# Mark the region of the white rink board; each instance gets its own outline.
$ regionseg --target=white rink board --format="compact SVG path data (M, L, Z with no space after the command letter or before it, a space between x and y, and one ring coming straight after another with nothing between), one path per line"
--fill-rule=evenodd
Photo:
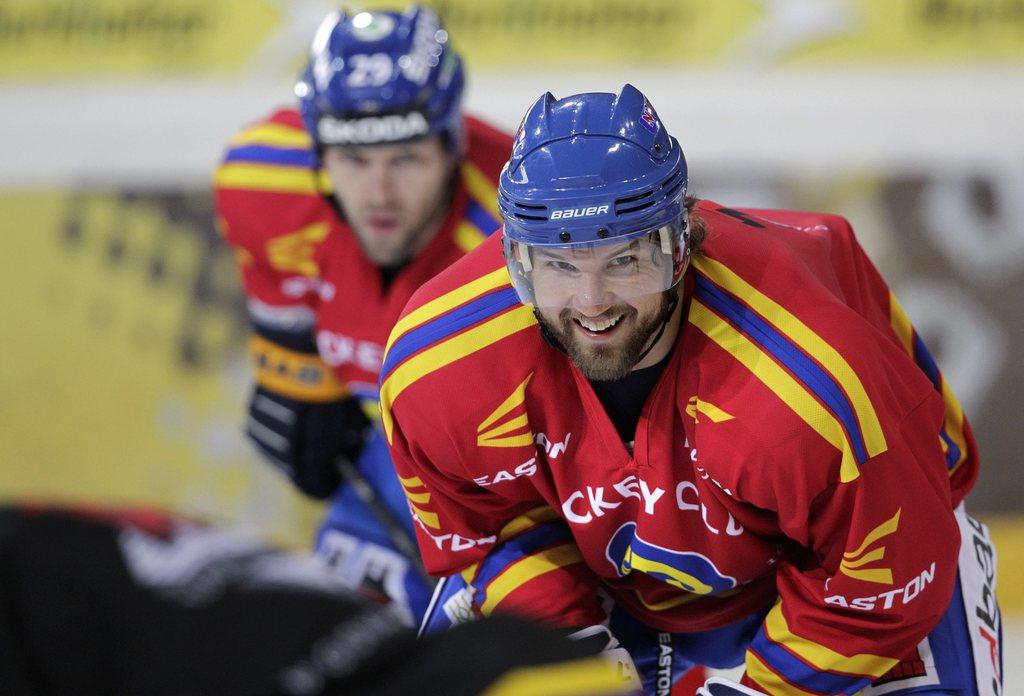
M580 91L618 91L624 82L632 82L648 95L671 132L679 138L693 168L730 167L744 172L797 171L825 174L856 170L895 172L950 165L968 169L1019 160L1024 151L1024 76L1021 70L993 70L926 72L764 74L752 71L688 74L681 69L662 69L540 74L470 72L466 98L468 109L507 129L514 130L531 102L548 89L560 98ZM240 126L294 100L289 80L147 79L58 83L11 84L0 91L0 186L139 184L206 185L227 140Z

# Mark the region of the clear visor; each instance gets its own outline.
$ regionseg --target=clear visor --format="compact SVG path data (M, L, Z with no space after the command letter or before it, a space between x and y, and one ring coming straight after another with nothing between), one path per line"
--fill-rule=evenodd
M563 246L543 245L529 245L504 237L505 258L513 283L522 303L543 308L587 307L616 304L642 296L659 293L675 285L683 274L688 258L688 249L683 229L678 223L600 242L572 244Z

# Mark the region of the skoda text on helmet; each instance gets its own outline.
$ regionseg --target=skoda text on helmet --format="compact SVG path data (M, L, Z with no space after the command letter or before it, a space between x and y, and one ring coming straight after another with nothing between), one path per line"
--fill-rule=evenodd
M573 293L594 304L665 291L679 282L688 262L688 230L684 200L687 188L687 167L678 141L667 133L649 101L634 86L626 84L618 95L607 93L585 93L557 100L548 92L529 109L517 133L511 157L500 177L499 205L504 218L505 256L515 289L525 305L558 307Z
M305 126L318 148L336 145L369 145L394 143L434 134L446 134L449 147L458 150L461 133L461 103L464 81L461 59L450 47L448 35L436 13L430 9L414 5L404 12L361 12L351 16L343 12L331 13L321 24L312 42L308 64L295 88Z

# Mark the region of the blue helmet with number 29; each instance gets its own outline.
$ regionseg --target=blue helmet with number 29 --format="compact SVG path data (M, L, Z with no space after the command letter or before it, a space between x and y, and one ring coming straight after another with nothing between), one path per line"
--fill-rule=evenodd
M464 77L461 59L450 47L448 35L436 13L429 8L413 5L404 12L361 12L351 15L339 11L328 15L321 24L312 42L308 63L295 88L305 126L317 146L387 144L435 134L447 134L450 147L457 151L461 136L461 105Z
M686 162L677 139L668 134L648 99L629 83L618 93L585 93L557 100L548 92L529 109L515 137L513 151L499 181L499 206L504 218L504 250L509 272L522 302L535 306L561 305L578 288L593 295L595 286L609 302L667 290L679 282L689 260L687 212L684 203L688 183ZM599 302L602 297L587 296L586 301Z

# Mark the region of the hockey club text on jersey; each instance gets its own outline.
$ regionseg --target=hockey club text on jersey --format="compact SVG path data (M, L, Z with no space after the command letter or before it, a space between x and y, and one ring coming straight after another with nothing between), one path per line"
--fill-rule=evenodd
M317 349L326 364L332 367L336 367L347 364L353 364L366 371L375 373L379 371L382 365L383 353L383 346L371 341L357 340L339 333L325 330L317 332Z
M676 487L675 495L677 507L681 510L692 510L700 512L703 523L708 530L717 536L723 529L709 521L708 507L698 500L700 491L694 483L687 481L681 481ZM694 470L701 480L709 481L728 495L732 496L732 492L708 474L704 468L697 464L697 448L691 445L688 438L684 438L684 446L690 449L690 459L694 466ZM729 512L723 528L727 536L738 536L744 534L744 527L735 520ZM692 497L688 494L692 491Z
M478 538L472 538L464 537L456 533L435 534L431 532L419 517L414 514L414 518L424 533L432 539L437 548L442 550L447 549L454 552L461 552L479 546L491 545L496 543L497 539L496 535L487 536Z
M934 580L936 565L933 561L928 569L923 571L913 578L903 587L873 595L850 599L841 595L834 595L826 597L824 601L829 604L864 611L871 611L876 609L889 610L896 604L898 598L900 606L908 604L918 597Z
M587 486L582 490L574 491L561 505L563 514L568 521L586 525L596 517L604 516L606 510L618 508L626 498L635 498L642 501L646 514L653 515L655 503L664 495L665 490L657 487L652 490L645 481L634 475L630 475L608 488L604 486L591 487ZM616 493L619 500L611 499Z
M282 280L280 287L283 294L291 298L302 298L309 294L315 294L322 300L327 301L332 300L336 293L336 289L333 284L320 278L301 276L292 276Z
M606 511L618 508L628 497L642 501L644 514L654 515L656 506L667 491L659 487L651 488L646 481L632 474L609 487L601 486L587 486L570 494L562 503L562 513L568 521L579 524L587 524L597 517L602 517ZM722 520L710 520L709 509L699 500L700 492L695 483L681 480L675 487L675 503L678 510L698 512L705 527L714 535L741 536L745 529L728 512Z
M609 209L609 205L603 205L599 206L591 206L583 208L573 208L557 210L552 211L550 218L551 220L587 217L607 213Z

